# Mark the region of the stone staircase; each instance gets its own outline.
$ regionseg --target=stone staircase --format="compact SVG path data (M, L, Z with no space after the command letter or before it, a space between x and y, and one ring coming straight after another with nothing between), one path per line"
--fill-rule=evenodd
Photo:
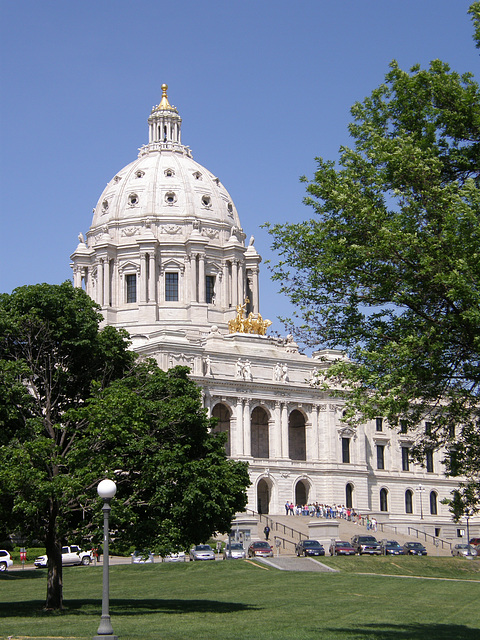
M271 542L276 538L280 543L280 555L291 555L295 553L295 544L301 539L309 538L308 522L317 520L308 516L262 515L256 514L258 519L258 532L262 532L259 537L263 538L263 529L266 523L271 528L269 540ZM369 535L374 535L379 541L385 538L395 540L402 545L408 541L420 541L425 547L430 556L450 556L450 546L436 546L431 542L422 538L397 532L394 528L384 524L376 531L367 531L364 525L354 523L340 518L335 520L339 526L339 532L338 539L350 541L353 536L358 534Z

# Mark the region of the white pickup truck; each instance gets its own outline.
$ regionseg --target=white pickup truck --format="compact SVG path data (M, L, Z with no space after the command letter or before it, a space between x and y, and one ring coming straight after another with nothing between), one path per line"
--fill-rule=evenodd
M92 560L92 551L82 551L76 544L71 546L64 546L61 551L62 555L62 566L71 565L89 565ZM47 555L43 555L35 558L34 565L37 567L47 567Z

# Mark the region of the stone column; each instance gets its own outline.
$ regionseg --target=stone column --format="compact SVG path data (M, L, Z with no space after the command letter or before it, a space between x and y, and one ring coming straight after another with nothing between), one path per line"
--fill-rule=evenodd
M245 294L244 263L238 261L238 289L239 303L243 305Z
M238 295L238 260L234 260L232 263L232 306L235 307L239 304Z
M275 403L274 416L274 420L272 421L272 425L270 437L270 442L273 443L273 450L271 456L273 458L282 458L282 441L281 418L281 403L277 401Z
M147 275L146 264L146 257L145 253L140 253L140 272L138 280L139 289L138 294L138 303L146 303L146 279Z
M253 298L252 302L253 304L253 313L259 313L259 274L258 269L252 269L252 294Z
M206 300L205 297L205 256L202 252L199 257L199 271L198 276L199 302L204 304Z
M318 461L318 405L312 405L310 412L310 420L306 432L306 459L309 461Z
M185 258L185 292L184 296L185 296L183 301L188 304L192 303L193 298L192 291L192 271L191 262L192 256L188 254Z
M244 456L243 441L243 402L241 397L237 397L236 412L236 421L235 436L234 440L236 444L236 450L235 455L232 451L232 456L237 455Z
M154 253L149 253L149 268L148 273L149 271L148 292L148 301L152 303L156 302L155 281L156 283L156 268L155 257Z
M97 278L98 286L98 302L102 307L104 304L104 263L103 259L100 259L98 267L98 274Z
M81 268L75 265L74 270L74 287L76 288L80 288L81 286Z
M248 399L245 399L244 404L243 422L244 428L243 427L244 436L243 440L244 444L244 456L251 456L251 425L250 402Z
M288 427L288 412L287 403L283 402L281 406L281 458L289 458L289 450Z

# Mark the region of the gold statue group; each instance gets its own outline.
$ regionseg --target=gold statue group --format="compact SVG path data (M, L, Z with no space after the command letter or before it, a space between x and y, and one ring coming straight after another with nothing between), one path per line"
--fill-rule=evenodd
M248 303L250 302L248 298L245 298L244 305L236 305L237 316L228 322L229 330L230 333L247 333L261 335L265 335L268 328L272 323L269 319L263 319L260 313L254 315L251 311L246 317L246 308Z

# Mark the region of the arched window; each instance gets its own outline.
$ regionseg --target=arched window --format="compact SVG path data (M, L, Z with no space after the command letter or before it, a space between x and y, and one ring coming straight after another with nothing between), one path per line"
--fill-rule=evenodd
M257 510L259 514L269 514L270 490L269 485L265 479L260 479L260 480L257 486Z
M384 512L388 511L388 493L387 489L383 488L380 491L380 511Z
M269 439L268 416L265 410L261 407L257 407L252 411L251 424L251 455L255 458L269 458Z
M348 508L353 508L353 486L351 483L347 483L346 488L346 495L345 506Z
M433 515L437 515L437 494L435 491L431 491L430 494L430 514Z
M296 484L295 491L295 501L296 505L306 505L309 501L309 487L307 481L301 480Z
M289 419L289 458L295 460L306 460L306 446L305 423L305 419L302 413L298 409L291 412Z
M221 403L214 406L212 413L212 417L218 418L218 422L212 431L217 432L227 432L227 440L225 446L226 453L229 457L231 455L230 436L230 412L227 406Z
M413 493L409 488L405 493L405 511L408 515L413 513Z

